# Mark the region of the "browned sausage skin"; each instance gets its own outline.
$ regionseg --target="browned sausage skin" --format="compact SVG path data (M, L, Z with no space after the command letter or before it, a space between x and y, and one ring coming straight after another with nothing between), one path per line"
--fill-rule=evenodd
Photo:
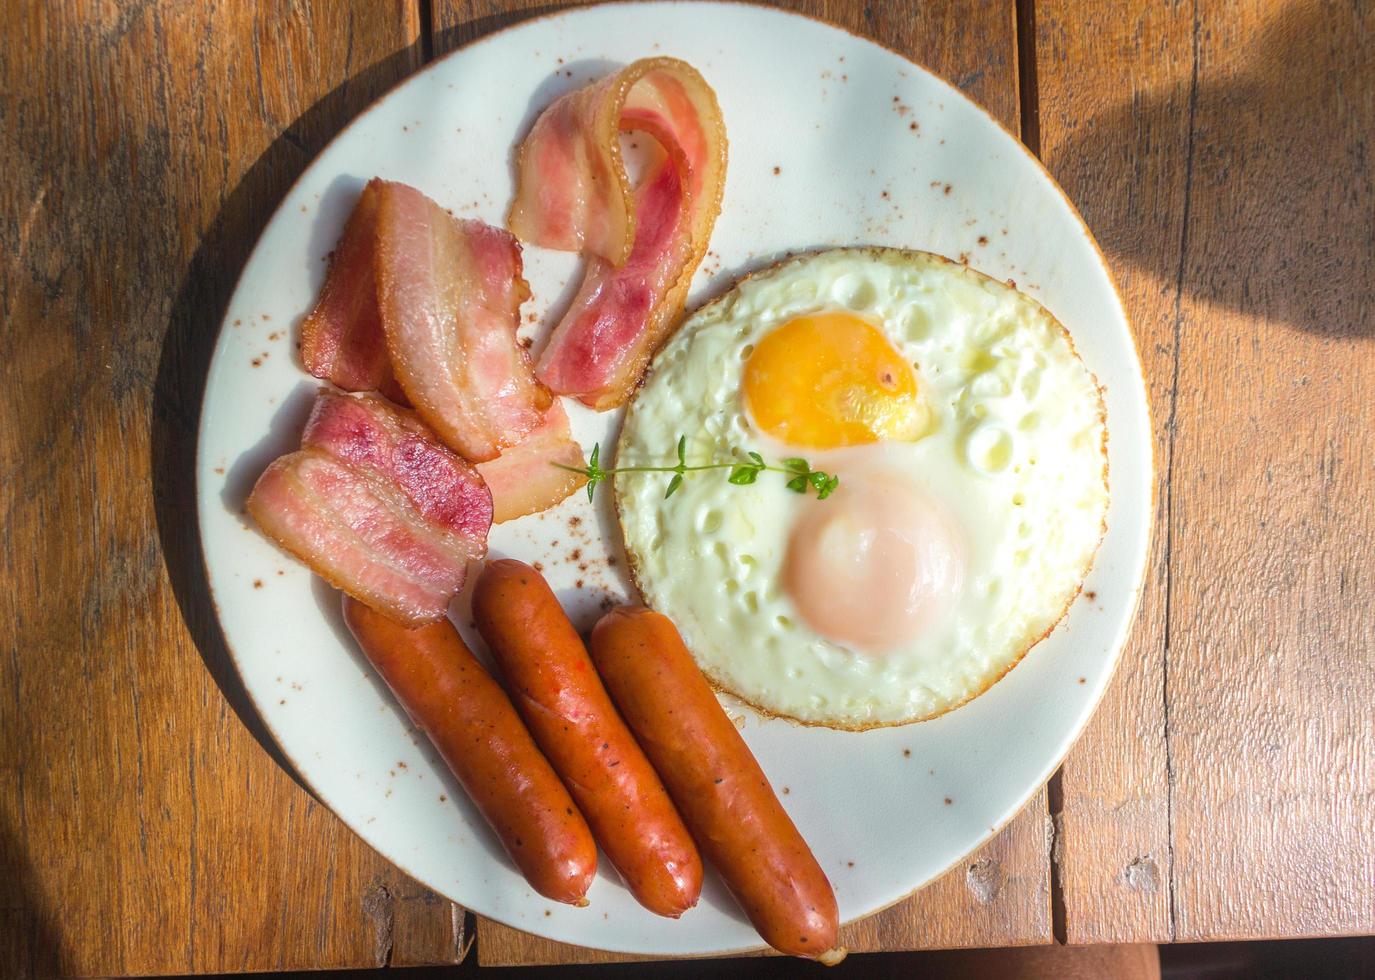
M845 955L837 946L838 910L830 883L779 801L735 726L725 713L670 620L643 607L623 607L607 613L595 626L590 643L592 658L615 703L664 782L693 835L761 936L780 952L835 963Z
M596 869L596 849L589 828L551 767L540 752L502 689L472 654L448 620L410 630L347 595L343 601L344 619L368 658L418 727L424 731L494 831L515 864L534 890L555 901L582 906Z
M536 570L521 562L508 559L487 562L473 593L473 616L506 680L513 700L541 749L565 782L601 846L637 900L654 913L675 918L697 903L704 873L697 849L661 782L610 700L581 640L549 586Z

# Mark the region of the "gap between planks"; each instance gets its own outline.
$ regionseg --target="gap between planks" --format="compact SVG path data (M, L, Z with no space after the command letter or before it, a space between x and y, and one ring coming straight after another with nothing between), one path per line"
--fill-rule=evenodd
M1040 131L1040 113L1035 0L1014 0L1014 31L1017 66L1016 74L1019 118L1019 133L1022 142L1035 157L1041 158ZM1063 792L1061 768L1057 768L1046 785L1050 838L1048 850L1052 937L1057 944L1064 945L1067 941L1066 905L1060 870L1060 836L1062 832Z

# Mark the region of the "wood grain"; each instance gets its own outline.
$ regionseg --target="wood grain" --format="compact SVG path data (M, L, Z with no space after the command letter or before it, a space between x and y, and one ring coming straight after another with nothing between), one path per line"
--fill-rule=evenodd
M1375 566L1375 170L1369 139L1375 128L1375 79L1370 60L1375 10L1370 4L1303 2L1279 7L1248 1L1196 18L1187 238L1183 241L1178 382L1176 389L1168 675L1176 938L1375 933Z
M369 850L297 784L252 711L222 644L204 586L190 489L195 427L216 322L249 249L284 191L334 132L425 58L558 5L529 0L436 0L424 26L420 3L124 4L71 1L10 6L0 71L0 387L0 572L0 974L108 975L458 962L470 941L461 910L417 885ZM1369 69L1375 7L1334 0L1195 0L1112 9L1084 0L1024 1L1022 27L1034 42L1036 87L1019 93L1013 3L794 0L785 4L873 38L934 68L1015 128L1020 103L1035 111L1041 152L1103 243L1138 334L1156 422L1157 532L1140 616L1117 679L1057 785L1056 873L1070 942L1375 933L1375 616L1375 294L1375 81ZM1000 835L919 895L846 929L854 949L1045 943L1051 936L1045 793ZM480 922L484 963L600 961L606 957Z
M1040 792L1028 807L998 838L919 894L878 915L850 925L845 931L845 943L856 950L928 948L1049 942L1051 935L1045 795ZM797 0L779 5L805 13L876 40L934 69L977 99L1015 133L1018 121L1018 100L1014 4L944 0L914 7L897 2L860 4ZM507 25L577 4L514 0L454 3L442 1L434 3L434 50L438 55ZM625 958L555 943L479 918L477 948L481 964L585 963L618 961ZM988 890L977 883L987 880L999 882L995 895L985 901Z
M1107 255L1135 332L1152 406L1155 467L1155 526L1143 593L1135 624L1115 676L1087 730L1061 769L1056 855L1059 888L1065 906L1064 939L1073 944L1169 940L1171 861L1164 688L1164 658L1171 447L1168 424L1173 395L1178 284L1165 273L1176 265L1183 227L1185 176L1182 153L1187 145L1191 15L1186 5L1142 4L1126 19L1120 7L1078 0L1039 0L1035 7L1040 155L1082 213Z
M464 937L448 903L433 905L311 798L253 737L262 734L227 659L205 590L194 520L192 468L200 394L220 312L250 246L292 180L342 124L421 61L416 10L388 4L137 4L55 2L9 5L0 75L1 182L0 484L3 488L0 692L0 929L1 973L97 975L347 966L460 958Z
M1042 130L1048 161L1086 209L1123 277L1156 399L1162 513L1148 599L1130 659L1110 700L1065 767L1061 876L1070 940L1252 938L1375 931L1375 728L1372 723L1375 573L1375 478L1371 442L1375 339L1375 176L1367 140L1375 125L1375 81L1367 60L1375 13L1369 5L1318 2L1154 5L1127 18L1088 2L1044 0L1037 6Z

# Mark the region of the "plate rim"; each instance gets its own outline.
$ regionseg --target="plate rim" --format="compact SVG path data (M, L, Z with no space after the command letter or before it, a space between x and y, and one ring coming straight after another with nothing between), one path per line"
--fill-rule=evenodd
M1060 749L1034 779L1028 791L968 849L925 880L886 903L840 922L842 927L874 916L903 902L948 873L1004 830L1048 783L1076 745L1095 716L1121 664L1122 655L1139 614L1157 529L1152 517L1157 499L1158 475L1155 440L1155 413L1140 351L1139 336L1107 257L1074 201L1037 155L984 105L925 64L879 40L809 13L776 7L759 0L600 0L579 6L543 10L479 35L424 63L387 87L324 143L281 194L236 275L216 332L212 353L205 370L206 385L200 400L193 484L202 569L217 630L259 722L292 770L290 774L360 842L419 883L422 879L402 861L371 842L325 798L283 742L245 676L243 662L226 632L205 546L205 498L202 479L210 381L224 352L220 342L227 331L232 303L271 226L276 222L294 193L320 158L391 96L452 58L508 33L540 23L616 8L695 7L723 10L742 8L806 22L840 33L901 59L974 109L1011 140L1017 151L1032 163L1069 210L1100 266L1127 331L1136 384L1134 390L1144 411L1146 439L1143 477L1148 489L1141 515L1144 528L1141 555L1130 590L1130 604L1115 633L1103 682ZM622 955L683 959L725 957L768 949L764 943L689 953L639 950L573 943L544 936L508 914L474 913L504 926L542 939ZM432 888L455 905L472 912L463 902Z

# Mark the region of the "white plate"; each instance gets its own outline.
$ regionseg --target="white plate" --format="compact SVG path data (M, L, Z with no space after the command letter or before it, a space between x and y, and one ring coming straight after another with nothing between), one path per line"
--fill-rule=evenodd
M641 910L603 862L586 909L546 902L526 887L444 768L356 651L338 616L336 596L247 525L240 506L267 461L293 448L316 385L297 365L295 338L356 193L372 174L411 183L458 214L500 223L511 194L511 151L535 115L557 95L640 56L671 53L696 65L718 92L730 139L729 177L709 256L695 283L694 303L791 250L856 243L904 246L960 256L991 276L1014 279L1062 319L1107 392L1112 500L1108 531L1085 591L1060 627L992 690L956 712L928 723L855 735L764 719L742 709L745 736L832 881L846 921L882 908L934 878L989 837L1044 783L1083 727L1110 676L1137 600L1148 545L1151 463L1147 408L1140 366L1121 304L1095 243L1063 193L1018 142L946 82L872 43L799 16L736 4L658 3L568 11L506 30L432 64L378 102L323 151L288 195L256 246L229 307L206 385L197 471L200 523L210 581L224 632L246 686L277 742L318 796L371 845L419 881L475 912L552 939L615 951L662 954L715 953L757 946L760 940L713 879L697 908L674 922ZM603 494L595 513L581 495L551 513L493 529L491 552L538 562L584 626L604 599L628 594ZM549 307L565 302L578 265L571 256L526 248L538 332ZM609 438L620 418L578 410L573 425L586 447Z

